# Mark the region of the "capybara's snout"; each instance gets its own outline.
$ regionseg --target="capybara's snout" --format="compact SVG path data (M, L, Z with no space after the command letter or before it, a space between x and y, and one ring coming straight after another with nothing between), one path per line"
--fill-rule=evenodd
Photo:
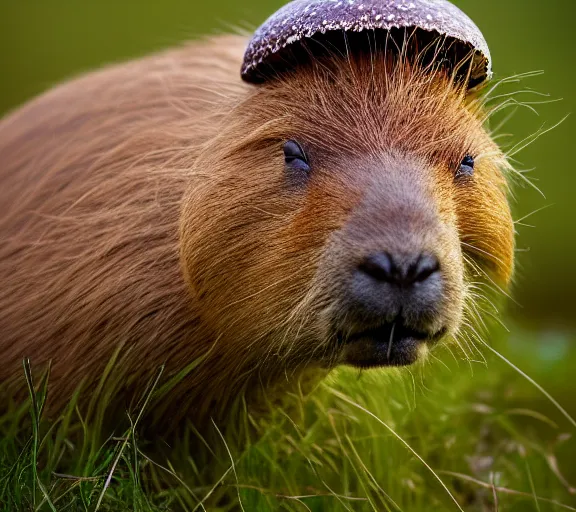
M359 366L410 364L417 359L421 346L435 342L446 332L445 320L442 316L443 308L442 304L446 288L438 259L431 253L408 254L380 252L369 256L354 270L345 300L345 314L344 329L352 318L357 327L343 339L345 343L343 362ZM358 354L358 347L354 345L360 341L364 343L362 354Z
M367 256L354 271L350 283L349 296L353 308L357 308L361 316L366 318L375 317L391 323L400 317L410 316L424 327L434 318L443 295L443 280L438 259L430 253L392 254L384 251Z
M359 174L366 173L361 179L364 192L341 230L335 234L333 243L327 247L326 264L319 269L333 305L330 322L342 347L340 362L362 367L412 364L425 347L436 342L446 333L454 333L458 328L463 307L463 271L453 204L443 202L435 190L442 179L429 165L406 156L392 154L386 156L376 165L365 167L359 166Z

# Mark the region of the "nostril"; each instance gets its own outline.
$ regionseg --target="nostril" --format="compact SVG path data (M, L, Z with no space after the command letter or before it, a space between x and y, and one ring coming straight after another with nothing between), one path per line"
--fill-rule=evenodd
M424 253L411 256L395 256L385 252L379 252L371 255L365 258L359 266L359 270L377 281L393 283L403 287L406 286L411 286L418 282L422 282L426 280L433 274L439 270L440 266L437 258L430 254Z
M379 281L390 281L394 280L395 266L392 258L387 252L380 252L366 257L359 267L362 272Z
M439 270L440 266L437 258L430 254L421 254L416 261L415 264L410 267L408 274L411 282L421 282L426 280L433 274Z

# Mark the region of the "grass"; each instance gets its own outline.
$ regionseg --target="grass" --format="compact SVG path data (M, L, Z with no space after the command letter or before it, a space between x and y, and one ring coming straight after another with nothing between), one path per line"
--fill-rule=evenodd
M560 333L531 334L514 328L514 334L496 343L497 349L549 392L565 408L563 412L532 383L504 361L485 348L486 364L460 361L447 351L423 367L407 371L338 371L289 413L277 410L272 418L260 421L261 438L238 449L216 430L214 454L208 463L183 442L164 457L138 434L138 414L128 430L102 441L97 421L93 425L81 417L74 399L60 419L50 424L42 419L42 406L49 384L49 376L34 384L26 363L23 374L32 390L28 402L14 405L0 420L0 509L8 511L34 510L137 511L187 510L302 511L551 511L576 510L576 431L570 419L576 416L573 370L576 366L576 341ZM151 396L153 382L144 398Z

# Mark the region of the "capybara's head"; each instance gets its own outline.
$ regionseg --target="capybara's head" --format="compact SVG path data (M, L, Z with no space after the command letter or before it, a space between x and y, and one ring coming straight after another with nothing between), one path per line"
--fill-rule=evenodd
M275 361L281 369L315 365L329 367L343 363L361 368L408 365L443 338L455 339L468 322L480 280L502 287L511 279L514 252L513 225L507 200L506 159L484 127L486 121L481 99L472 99L465 86L440 68L431 71L405 59L381 55L357 56L317 60L256 87L251 87L224 118L219 135L204 147L194 169L195 181L185 198L181 221L181 253L184 271L193 297L217 343L226 344L239 361L252 361L255 369L265 360L268 372Z

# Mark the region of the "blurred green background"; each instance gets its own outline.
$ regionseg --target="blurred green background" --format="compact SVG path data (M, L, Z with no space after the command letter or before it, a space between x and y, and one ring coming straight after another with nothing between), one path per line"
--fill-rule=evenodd
M58 82L76 74L111 62L130 58L158 50L201 35L231 31L233 26L251 30L282 4L282 0L221 0L214 2L187 0L83 0L0 0L0 115ZM530 175L546 197L529 187L519 188L514 206L516 219L544 207L527 220L534 228L518 226L518 270L514 294L519 305L509 305L512 314L534 329L576 328L576 315L573 311L574 290L576 285L575 240L576 202L573 197L576 184L576 173L573 169L576 126L574 118L569 119L518 155L521 168L535 169ZM544 74L514 87L521 88L529 87L563 101L537 106L539 117L522 108L509 123L505 131L515 135L510 139L502 139L503 143L516 142L536 131L543 124L552 125L575 110L575 39L576 0L455 0L481 27L491 47L497 78L542 69ZM522 98L528 101L542 99L527 95Z

